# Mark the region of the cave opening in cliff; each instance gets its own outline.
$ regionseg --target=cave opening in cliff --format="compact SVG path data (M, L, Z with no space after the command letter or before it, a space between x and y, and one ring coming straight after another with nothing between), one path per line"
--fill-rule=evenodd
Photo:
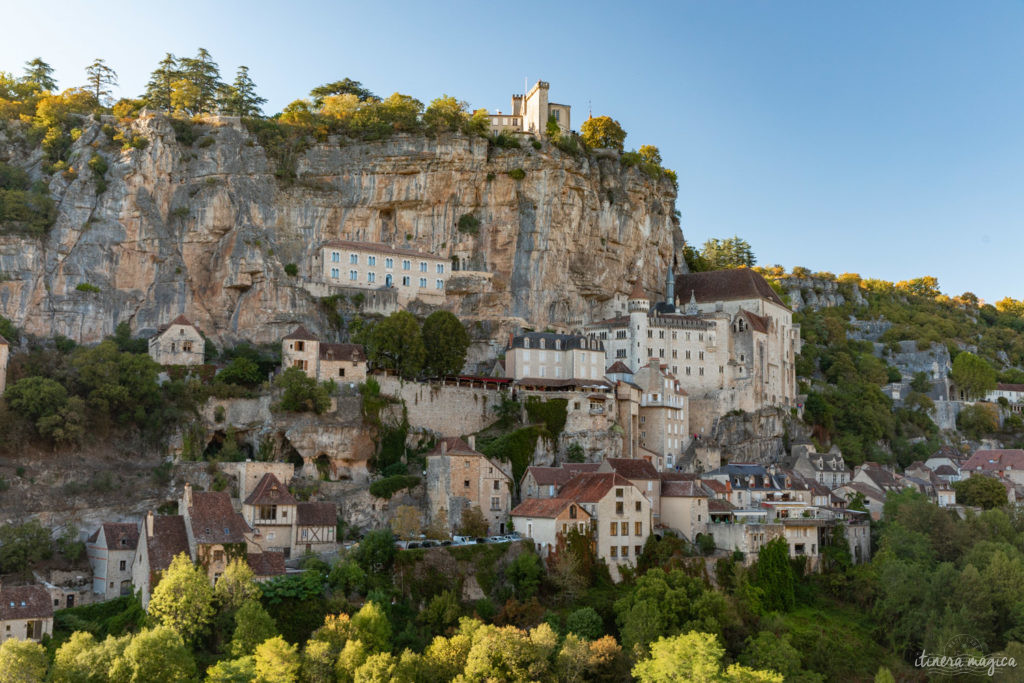
M283 461L293 464L297 473L304 467L305 462L300 453L294 447L287 438L281 435L281 449L280 451Z
M224 462L238 462L253 458L254 452L252 444L245 440L243 436L230 427L226 430L218 430L213 433L203 452L203 460L209 461L218 460Z
M330 480L331 468L330 460L325 453L321 453L316 457L314 462L320 479L323 480Z

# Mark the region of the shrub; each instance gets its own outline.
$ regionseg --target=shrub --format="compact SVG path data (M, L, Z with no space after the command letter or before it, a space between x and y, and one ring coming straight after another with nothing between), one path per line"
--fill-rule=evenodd
M542 147L541 141L535 140L530 143L535 150L540 150Z
M285 273L289 276L293 277L297 276L298 272L298 266L294 263L289 263L284 266Z
M479 233L479 229L480 223L479 219L468 213L461 216L458 221L458 230L461 232L476 235Z
M224 406L219 405L215 409L214 414L214 418L216 422L223 422L226 416L226 411Z
M78 291L90 293L97 293L101 291L99 287L87 282L82 282L77 285L75 289Z
M200 139L198 143L198 147L202 148L206 148L211 146L215 143L215 139L211 136L207 135Z
M421 478L411 475L394 475L372 482L369 488L370 494L378 498L390 499L394 494L403 489L409 489L414 487L419 484Z
M524 179L526 174L524 170L520 168L516 168L511 170L506 173L513 179L519 181Z
M108 170L108 165L105 159L101 156L95 153L90 159L88 163L89 168L95 173L97 177L102 178Z
M492 172L488 172L486 177L486 181L488 182L492 182L496 177L495 173Z
M125 138L122 146L122 150L136 149L141 150L148 147L149 142L146 137L139 135L135 135L130 138Z

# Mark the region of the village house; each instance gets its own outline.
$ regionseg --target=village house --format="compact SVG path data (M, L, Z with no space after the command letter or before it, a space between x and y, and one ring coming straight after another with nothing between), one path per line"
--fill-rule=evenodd
M591 532L591 517L583 507L567 498L527 498L511 511L512 525L526 538L532 539L539 556L544 560L559 547L559 540L564 538L573 529L585 534Z
M506 376L516 380L527 378L544 379L583 379L600 380L604 374L605 349L600 341L580 335L531 332L511 337L505 355Z
M844 507L848 508L860 497L864 506L873 520L877 521L881 519L886 495L878 488L859 481L852 481L833 490L834 494L843 499Z
M560 132L564 134L571 131L571 106L549 102L550 83L538 80L525 95L513 93L511 103L511 112L504 113L499 110L493 114L489 114L491 135L510 132L515 133L529 133L535 135L546 134L548 121L552 117L558 125Z
M205 341L200 332L185 316L181 315L176 318L170 323L160 328L157 334L150 338L148 342L148 352L155 362L164 366L176 365L187 366L195 366L204 364L205 352Z
M1018 449L978 449L964 464L961 471L965 477L975 473L994 475L1008 480L1019 486L1024 484L1024 450Z
M599 465L598 472L614 472L628 480L646 497L651 507L652 523L656 526L660 524L662 482L658 471L651 462L643 459L615 458L607 458Z
M53 607L49 593L43 586L37 585L16 586L0 587L0 634L4 641L11 639L40 641L45 636L53 634Z
M332 502L299 502L297 506L295 527L292 535L292 556L313 553L331 552L337 549L337 541L336 534L338 522L338 514L337 505Z
M338 383L361 383L365 381L367 368L365 350L361 345L355 344L327 343L322 342L301 325L282 340L282 368L297 367L301 369L310 377L319 381L334 381Z
M267 473L242 503L242 515L246 523L251 527L256 538L263 550L282 552L285 558L290 556L292 546L293 528L297 519L296 509L297 501L273 473Z
M660 526L679 532L687 541L694 542L698 534L706 534L710 519L708 506L710 494L700 480L670 480L661 481L661 505Z
M604 342L608 366L620 360L627 368L635 368L651 357L666 365L689 396L689 426L694 433L709 432L714 419L732 410L754 411L765 406L796 406L795 356L800 350L799 326L792 323L792 312L762 277L748 268L676 275L669 269L663 299L652 302L637 281L626 301L626 308L615 317L586 325L584 330Z
M615 472L580 473L564 485L559 497L579 504L594 520L596 555L608 564L612 578L617 581L620 577L620 566L634 566L651 531L651 509L650 502L643 492L625 478Z
M803 476L814 480L830 489L843 485L850 480L850 472L846 467L842 454L836 449L827 453L817 453L812 450L811 444L793 444L791 457L786 460L786 464L797 473Z
M462 522L462 515L465 510L476 507L480 509L487 523L489 534L501 534L507 531L511 508L512 478L501 465L475 450L475 439L470 435L468 443L457 437L443 437L427 456L426 481L430 521L435 522L447 520L448 529L457 530Z
M520 483L520 495L523 499L532 498L556 498L561 487L577 474L584 472L596 472L601 465L597 463L564 463L561 467L528 466Z
M7 368L10 349L9 342L0 334L0 395L6 390L6 384Z
M403 306L416 299L435 304L443 303L445 296L445 284L450 274L450 263L446 258L418 250L393 247L379 243L342 240L332 240L324 243L319 250L320 271L323 282L344 287L370 290L391 289L397 292L399 304Z
M1009 404L1010 409L1016 412L1020 412L1024 411L1024 384L997 383L996 388L991 390L985 395L984 400L992 402L998 402L1000 398L1004 398Z
M161 575L170 565L174 557L182 553L190 555L188 538L183 515L155 515L150 510L142 523L136 553L132 563L132 584L139 593L142 606L146 610L153 590L159 582Z
M249 553L257 553L262 550L253 541L253 532L242 516L234 510L229 494L225 491L193 492L190 484L186 483L182 497L179 501L179 512L184 519L189 549L192 560L204 568L210 580L214 585L231 560L237 558L247 558Z
M93 574L93 593L107 600L124 595L130 595L133 591L132 585L133 565L140 536L138 525L134 523L104 523L87 539L86 552Z
M667 371L668 366L653 358L633 375L632 383L641 389L638 411L638 440L637 447L657 454L657 462L653 463L659 470L673 468L690 442L688 397L676 377Z

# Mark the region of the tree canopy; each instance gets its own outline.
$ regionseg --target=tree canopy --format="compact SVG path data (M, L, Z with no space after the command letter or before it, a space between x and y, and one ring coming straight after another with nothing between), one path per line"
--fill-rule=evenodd
M626 133L617 121L607 116L600 116L587 119L581 126L581 135L586 145L593 148L608 148L615 149L621 152L623 150Z

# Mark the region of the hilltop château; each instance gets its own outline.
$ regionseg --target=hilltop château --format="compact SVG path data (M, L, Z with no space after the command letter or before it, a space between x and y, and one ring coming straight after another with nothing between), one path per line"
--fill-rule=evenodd
M549 102L550 83L538 80L525 95L512 94L512 112L504 113L499 110L490 116L490 128L493 135L506 132L527 133L538 135L545 132L549 118L553 116L563 134L571 131L571 106Z

